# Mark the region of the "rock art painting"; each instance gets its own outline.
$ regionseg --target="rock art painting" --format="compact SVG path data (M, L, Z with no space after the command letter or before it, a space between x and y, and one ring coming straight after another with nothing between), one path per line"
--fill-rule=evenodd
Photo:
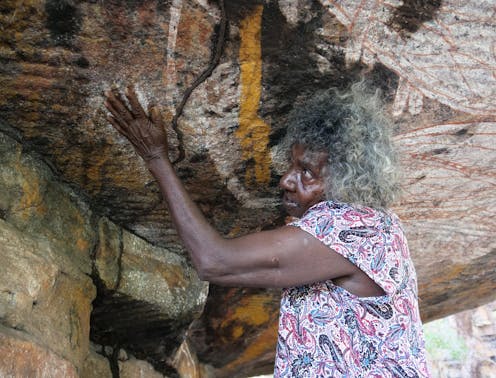
M240 21L239 30L240 46L236 56L229 60L218 65L210 78L193 93L189 103L185 109L181 127L186 129L187 138L185 142L193 150L200 148L206 150L216 166L218 173L225 182L228 189L245 208L272 209L279 204L279 200L272 195L266 197L255 194L249 189L257 185L266 186L270 179L271 156L269 146L270 125L259 116L259 108L262 91L262 53L261 36L263 5L257 5ZM168 70L171 78L176 74ZM221 123L218 117L222 117Z
M182 0L173 0L170 9L170 18L169 22L167 43L166 58L167 59L166 66L166 71L164 76L166 79L165 87L166 87L167 104L170 106L178 97L177 82L178 82L177 78L175 60L174 54L175 52L177 38L178 24L179 24L182 7Z
M244 160L254 159L254 166L247 169L246 180L267 183L270 177L270 165L271 161L268 149L270 126L257 115L261 96L262 72L261 30L263 6L259 4L252 13L242 21L240 29L241 41L239 56L241 68L241 86L239 128L236 133L241 142Z
M460 300L455 297L463 297L469 306L475 307L492 299L494 290L491 286L496 278L495 270L484 272L484 267L494 266L496 255L496 243L494 239L496 199L496 151L494 140L496 133L496 122L455 122L443 124L426 124L396 136L396 141L400 154L404 172L404 197L395 209L402 220L409 238L409 246L415 257L421 295L421 309L424 319L448 315L447 307L457 308ZM456 288L461 281L472 282L461 290Z
M398 210L403 220L410 228L412 248L420 254L437 249L435 259L464 259L464 250L469 251L472 257L487 254L496 247L493 234L496 224L494 217L494 210L496 206L496 173L494 169L496 162L496 149L493 138L496 134L496 122L459 123L426 125L411 131L399 134L396 139L404 167L404 186L405 194ZM440 244L433 249L428 243ZM419 237L430 233L431 237ZM446 248L447 240L450 246Z
M219 1L197 0L90 1L56 0L2 0L0 12L0 135L15 139L20 160L26 153L49 163L40 175L55 174L50 186L60 179L74 190L74 197L86 204L80 219L54 194L16 165L4 165L8 190L0 186L0 223L9 222L11 208L24 225L34 212L40 216L33 228L55 213L55 226L69 218L89 229L100 215L109 220L98 224L98 230L64 234L63 241L79 252L73 263L89 274L96 241L119 257L123 288L135 254L127 254L127 237L144 239L137 250L163 248L187 263L165 205L144 164L105 119L102 90L134 83L142 100L154 100L167 120L173 120L185 94L209 66L216 68L191 94L176 125L169 130L172 156L182 144L186 156L175 165L179 176L208 219L222 234L231 237L283 224L283 214L279 211L277 147L285 131L288 112L318 90L332 86L345 87L363 74L383 89L389 111L397 116L394 133L405 172L403 199L394 209L403 221L418 274L422 319L430 320L494 300L496 277L495 213L496 209L496 2L492 0L225 0L225 14ZM222 289L211 285L201 318L187 324L201 309L195 304L186 317L165 310L177 308L177 299L155 314L172 313L166 338L155 333L142 340L152 351L145 357L164 374L170 371L162 363L189 328L197 356L185 347L180 350L187 363L214 371L211 376L232 378L271 372L276 341L279 291L233 288ZM124 326L129 321L138 328L142 322L123 313L117 297L96 292L102 320L94 309L92 329L108 318L113 337L121 337L105 305L118 310ZM195 277L187 274L178 282L189 294L179 294L187 303ZM220 31L226 30L220 63L213 63ZM114 280L96 261L97 272L104 283ZM147 291L154 289L155 278L136 282ZM143 300L129 291L129 303ZM14 207L11 192L22 197ZM142 334L130 332L134 342ZM176 139L177 129L184 137Z
M400 76L394 104L394 114L398 115L407 110L412 114L418 114L422 111L423 97L434 99L457 110L473 114L483 115L496 113L496 6L492 0L469 0L465 1L453 0L434 1L364 0L319 0L348 30L350 35L345 48L346 59L350 62L362 61L370 66L378 61ZM412 27L416 16L421 22L416 27ZM411 18L408 23L402 23L402 18Z

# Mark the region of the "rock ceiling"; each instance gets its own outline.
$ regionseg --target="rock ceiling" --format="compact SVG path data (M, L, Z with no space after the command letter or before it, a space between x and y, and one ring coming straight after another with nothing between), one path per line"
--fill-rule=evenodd
M0 5L2 19L0 41L0 131L22 142L25 148L40 153L60 177L85 197L96 211L152 243L183 254L155 182L127 143L106 123L102 91L134 82L143 101L158 104L165 118L172 120L185 92L208 67L213 72L193 90L177 123L179 134L170 129L172 151L184 150L185 158L176 164L178 173L205 214L224 235L233 236L282 224L283 217L278 207L278 162L272 151L284 131L287 111L320 88L344 86L364 75L382 90L396 125L394 132L404 169L403 200L394 208L404 222L419 278L421 313L427 321L493 300L496 294L496 245L495 241L496 179L496 8L493 1L462 1L332 0L226 1L224 13L218 3L204 0L140 1L7 1ZM278 307L277 291L211 288L207 306L193 333L200 359L222 368L225 376L234 375L241 366L271 364ZM224 44L219 62L211 61L219 42ZM225 37L220 39L223 21L227 26Z

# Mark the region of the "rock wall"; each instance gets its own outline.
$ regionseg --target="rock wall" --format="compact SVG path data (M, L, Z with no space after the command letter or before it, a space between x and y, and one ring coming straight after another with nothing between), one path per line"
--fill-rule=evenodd
M428 324L426 328L427 344L433 377L438 378L448 377L453 378L488 378L496 376L496 301L477 308L461 312Z
M100 366L107 376L112 376L109 368L112 364L123 370L141 369L140 364L150 371L155 369L143 361L137 365L129 359L119 362L108 350L109 346L116 351L124 348L138 358L151 360L162 373L176 373L169 358L180 347L190 322L202 312L208 290L206 283L201 282L184 257L150 244L91 211L84 200L65 184L61 183L49 166L40 161L39 155L26 152L20 144L0 132L0 248L1 254L0 275L0 349L2 353L0 376L94 377L93 366ZM105 345L107 349L100 347L100 355L90 348L90 338L94 344Z
M135 82L143 102L155 101L166 120L172 120L185 93L193 89L176 126L169 128L173 158L184 156L175 166L194 199L219 231L230 237L283 224L277 189L280 163L273 151L285 131L287 111L322 87L343 87L363 76L383 92L388 112L395 121L394 133L404 168L404 197L395 209L403 220L417 268L423 320L431 320L494 300L496 283L495 194L496 67L494 1L326 0L219 1L193 0L80 1L66 0L4 0L0 5L0 133L7 146L2 151L2 178L0 213L6 241L4 249L5 283L2 323L7 328L19 327L33 340L32 350L43 350L47 323L65 339L49 350L80 373L83 356L88 350L87 331L94 343L122 347L137 358L148 358L166 374L174 353L191 321L201 312L205 290L191 269L152 178L130 147L105 121L102 90ZM279 292L212 287L202 315L189 329L184 355L195 355L192 365L218 376L238 376L270 370L274 353ZM25 315L38 294L42 298L32 311L42 314L36 322ZM62 301L59 293L75 291L74 300ZM78 330L76 339L67 338L73 322ZM60 317L48 310L56 307L69 316ZM14 307L10 292L21 293ZM17 248L27 255L16 260ZM198 81L204 71L212 74ZM113 372L119 371L114 357Z

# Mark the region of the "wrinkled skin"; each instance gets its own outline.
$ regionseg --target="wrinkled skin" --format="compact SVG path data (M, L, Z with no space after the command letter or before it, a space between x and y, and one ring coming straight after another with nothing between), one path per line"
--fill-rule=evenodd
M149 161L164 156L168 155L167 140L165 130L165 126L156 107L152 105L148 108L150 116L148 117L138 100L133 87L128 87L125 91L125 95L130 105L128 109L119 93L111 91L107 91L105 105L112 115L107 117L107 119L117 131L129 140L134 147L136 151L145 161Z
M166 202L178 233L191 256L192 261L201 278L220 285L248 287L291 287L331 279L338 285L359 296L383 295L383 291L361 270L339 254L297 227L285 226L274 230L259 232L232 239L225 239L209 224L180 181L168 156L166 133L160 115L152 106L149 117L142 108L132 87L127 87L126 94L128 105L118 93L107 92L105 104L111 115L108 120L118 131L130 141L138 153L145 161L150 171L156 179ZM323 176L328 155L321 152L309 152L303 145L295 145L292 150L291 166L281 180L281 186L284 191L284 204L290 215L299 217L312 205L322 200L324 191Z
M299 218L311 207L324 199L324 177L328 159L328 154L324 152L314 152L310 151L300 144L296 144L292 146L291 157L291 163L289 168L280 181L280 187L284 190L283 199L283 205L288 214L293 217Z

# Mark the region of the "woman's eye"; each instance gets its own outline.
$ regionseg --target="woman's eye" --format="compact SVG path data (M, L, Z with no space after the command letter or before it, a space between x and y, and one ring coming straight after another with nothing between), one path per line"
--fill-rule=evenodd
M303 168L302 172L305 178L312 178L313 176L313 175L312 171L306 168Z

